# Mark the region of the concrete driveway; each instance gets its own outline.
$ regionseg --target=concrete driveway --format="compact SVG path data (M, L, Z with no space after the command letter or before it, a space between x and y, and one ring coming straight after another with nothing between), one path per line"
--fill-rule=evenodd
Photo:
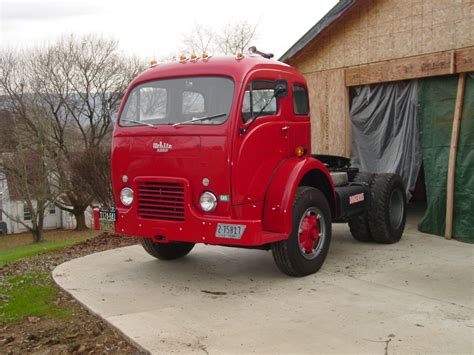
M474 353L474 291L473 282L474 246L421 234L409 229L400 243L393 245L364 244L352 240L345 225L335 225L332 244L325 264L318 274L303 278L291 278L281 274L275 266L270 252L198 245L185 259L169 262L157 261L144 252L140 245L99 253L70 261L57 267L53 274L57 283L90 309L120 330L140 347L153 353L362 353Z

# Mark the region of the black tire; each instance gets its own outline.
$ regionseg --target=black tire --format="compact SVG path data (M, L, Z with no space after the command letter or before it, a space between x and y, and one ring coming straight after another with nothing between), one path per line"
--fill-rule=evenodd
M372 237L378 243L390 244L398 242L400 240L404 230L406 219L406 198L405 187L402 179L398 174L376 174L371 186L371 206L369 214L369 224Z
M280 270L287 275L301 277L317 272L322 266L327 255L331 239L331 213L330 208L325 196L321 191L311 187L304 186L298 188L295 195L295 199L293 204L292 231L288 239L277 242L272 244L272 252L275 263ZM300 241L300 227L306 215L309 218L314 218L317 233L321 232L322 236L317 237L311 253L306 253L301 250Z
M348 218L348 224L352 235L355 240L362 242L372 242L373 240L372 235L370 231L368 215L368 210L362 213ZM370 188L374 179L375 174L362 172L357 174L353 181L367 184ZM369 204L371 199L369 197Z
M177 242L169 243L157 243L153 242L151 238L140 238L140 242L146 252L152 256L161 260L172 260L180 258L185 256L193 249L194 243Z

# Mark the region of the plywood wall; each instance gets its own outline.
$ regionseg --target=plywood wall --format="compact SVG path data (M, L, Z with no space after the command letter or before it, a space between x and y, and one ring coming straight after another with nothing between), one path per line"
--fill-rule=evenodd
M344 68L455 49L474 46L474 0L361 0L344 17L288 62L300 70L308 80L312 111L313 151L317 153L338 154L348 156L350 149L350 119L348 113L349 102L346 88L344 84Z
M347 124L345 108L349 105L346 93L347 89L344 84L344 69L333 70L308 74L307 80L310 84L309 87L310 107L312 119L312 152L320 154L331 154L347 156L350 145L350 131L347 126Z
M345 69L345 82L346 86L354 86L371 84L425 77L446 75L465 72L474 72L474 46L469 48L456 49L410 57L388 60L380 62L365 64L349 67Z
M474 46L474 0L362 0L340 21L306 47L301 53L290 60L289 64L297 67L305 74L317 71L339 68L437 52L452 49Z

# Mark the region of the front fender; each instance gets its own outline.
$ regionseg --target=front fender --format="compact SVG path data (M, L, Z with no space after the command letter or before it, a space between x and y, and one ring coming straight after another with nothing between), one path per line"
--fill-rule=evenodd
M335 201L334 186L328 170L319 160L309 157L303 159L294 157L285 160L277 169L273 175L265 196L263 214L263 230L267 231L290 234L292 227L292 207L296 190L303 178L313 171L323 174L329 184L331 191L326 191Z

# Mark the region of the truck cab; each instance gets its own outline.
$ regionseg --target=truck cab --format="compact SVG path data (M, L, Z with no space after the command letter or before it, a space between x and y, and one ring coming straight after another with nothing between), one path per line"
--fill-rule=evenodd
M367 234L371 234L368 225L372 184L376 181L373 174L362 175L350 166L349 160L341 157L311 155L311 130L308 91L304 77L292 67L257 54L239 56L181 58L178 62L155 65L138 76L130 85L121 104L113 134L112 155L112 181L116 202L116 207L96 209L94 215L96 227L139 238L146 251L159 259L168 260L185 256L196 243L266 249L271 249L278 267L288 275L301 276L317 271L323 263L329 248L332 221L352 219L352 224L367 225ZM397 178L391 189L398 191L396 208L399 219L394 227L403 231L406 202L403 185ZM402 236L397 229L396 239Z

